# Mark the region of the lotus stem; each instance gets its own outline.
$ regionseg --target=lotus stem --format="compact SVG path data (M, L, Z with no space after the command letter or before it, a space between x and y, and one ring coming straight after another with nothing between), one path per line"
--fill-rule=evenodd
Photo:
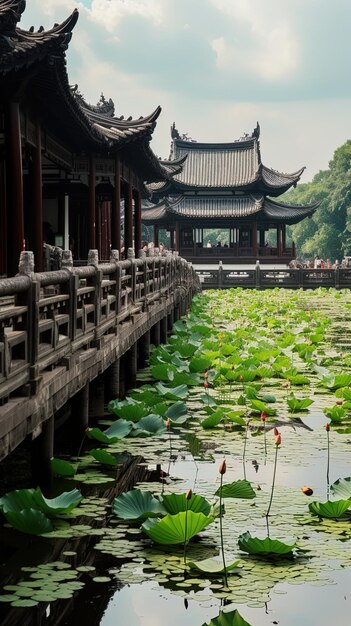
M244 440L243 454L242 456L243 468L244 480L246 480L246 464L245 466L246 458L245 460L246 452L247 439L249 423L250 420L248 419L246 423L245 433Z
M187 540L187 531L188 511L188 502L192 497L192 491L190 488L186 494L186 499L185 520L185 526L184 547L184 566L186 567L187 562L186 561L186 553L188 541Z
M222 510L222 494L223 476L226 470L225 459L221 464L219 469L220 473L220 499L219 503L220 511L220 533L221 549L222 557L224 572L225 586L228 587L227 571L226 566L224 549L223 532L223 526L222 519L223 515Z
M270 516L269 515L272 503L274 491L276 472L278 451L278 449L281 442L281 435L278 433L276 436L276 441L275 458L273 475L271 493L270 501L268 507L266 514L266 517Z
M327 498L329 501L330 476L329 478L330 466L330 434L329 436L330 430L330 425L328 422L325 427L327 435L327 468L326 472L327 484Z

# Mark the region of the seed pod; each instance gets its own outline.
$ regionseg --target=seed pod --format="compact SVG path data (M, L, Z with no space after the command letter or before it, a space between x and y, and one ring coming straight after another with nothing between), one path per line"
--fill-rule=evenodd
M224 458L219 467L219 472L222 476L223 475L226 473L226 462Z
M192 489L189 489L187 493L186 494L186 500L190 500L192 498L193 494Z
M305 485L301 487L301 490L305 495L310 496L313 494L313 489L310 487Z
M328 433L330 430L330 423L327 423L325 426L325 429Z

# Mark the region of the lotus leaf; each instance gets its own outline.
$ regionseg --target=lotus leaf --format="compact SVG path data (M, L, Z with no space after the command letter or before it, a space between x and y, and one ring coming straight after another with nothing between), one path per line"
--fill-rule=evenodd
M34 496L34 489L23 489L19 490L15 490L6 494L0 498L0 508L5 515L8 511L15 512L19 512L24 509L37 508L35 503Z
M331 485L330 489L333 494L342 498L343 499L351 499L351 477L346 477L348 478L341 478L339 479Z
M148 518L161 516L166 514L166 510L159 500L152 496L150 492L135 489L122 494L114 499L112 507L113 512L118 518L129 520L141 520L143 521Z
M297 386L309 384L311 383L307 377L300 374L293 375L288 375L287 377L290 381L293 384Z
M224 413L223 409L218 409L206 418L201 421L201 425L204 429L208 429L216 427L222 420L223 418L223 413Z
M330 374L322 377L322 381L321 381L323 385L331 390L336 390L340 388L347 387L351 385L351 374L345 374L341 374L337 375Z
M193 569L209 574L217 575L225 572L221 556L216 558L211 558L205 559L201 561L189 561L188 566ZM226 564L226 572L237 573L237 569L240 559L229 563L230 564Z
M174 388L165 386L161 383L156 383L155 388L160 395L172 400L178 400L185 399L188 394L188 390L186 385L182 384L179 386Z
M251 536L250 532L246 532L238 537L238 543L241 550L250 554L267 556L272 555L281 555L281 556L289 554L293 551L296 546L296 543L290 545L275 539L268 537L262 539Z
M178 401L169 407L166 411L164 415L165 418L169 418L173 422L177 424L181 424L185 422L190 416L187 412L187 408L185 402Z
M277 413L276 409L271 408L266 405L265 403L260 400L256 399L252 399L251 402L251 407L254 411L259 412L259 413L264 412L269 416L275 415Z
M113 401L108 404L108 410L112 413L125 420L136 422L144 416L148 414L148 409L144 403L135 401L129 401Z
M202 626L250 626L250 624L244 620L236 608L234 611L226 612L221 612L218 617L214 618L208 623L203 624Z
M39 535L53 531L53 526L51 522L41 510L31 508L27 508L20 511L8 511L4 514L7 520L15 529L28 534Z
M170 545L183 543L189 540L203 530L215 520L212 516L207 516L202 513L196 513L191 510L187 512L181 512L175 515L167 515L162 519L157 521L153 519L147 519L143 524L141 528L151 539L157 543L165 545Z
M113 437L118 439L122 439L128 435L133 429L133 424L129 421L122 419L118 419L107 429L103 433L108 437Z
M139 421L135 429L132 434L134 436L139 436L158 435L162 433L166 430L166 426L164 421L161 416L154 414L150 414Z
M245 411L230 411L225 414L225 416L229 421L241 426L244 426L246 423L245 418L244 420L243 415L245 415Z
M351 506L351 500L345 500L341 499L336 501L328 501L323 503L314 501L314 502L309 503L309 509L312 513L325 518L337 518L341 517L346 510Z
M238 480L229 484L225 484L220 488L216 491L215 495L219 497L226 498L234 498L251 499L257 496L252 487L250 482L246 480Z
M186 494L168 494L163 496L162 503L169 514L173 515L186 510L186 509L191 510L196 513L201 512L205 515L208 516L211 510L211 505L202 495L193 494L191 498L187 501Z
M296 398L294 394L293 394L288 398L287 403L291 412L297 412L305 410L312 404L313 404L313 400L312 400L308 398L300 399Z
M190 360L189 367L190 371L195 372L203 372L209 368L210 368L212 364L212 360L208 357L203 355L198 355L200 356L195 356Z
M50 461L51 470L54 475L59 476L64 476L71 477L75 475L77 468L73 464L68 461L56 458L52 458Z
M116 457L112 454L103 449L93 449L88 452L92 456L99 462L106 465L116 467L117 463Z
M344 417L346 416L347 410L344 406L335 405L332 407L323 409L324 414L333 422L341 422Z
M351 401L351 389L347 388L340 388L335 392L335 396L339 398L343 398L346 400Z
M48 499L44 497L39 487L35 491L33 495L35 503L40 510L50 517L61 514L66 514L72 511L79 504L83 497L81 493L77 488L69 492L64 492L55 498L51 499Z

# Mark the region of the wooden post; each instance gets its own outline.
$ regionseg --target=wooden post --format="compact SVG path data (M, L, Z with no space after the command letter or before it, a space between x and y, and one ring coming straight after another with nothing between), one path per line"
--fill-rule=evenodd
M168 338L167 329L167 316L166 316L160 320L160 342L164 344L167 343Z
M79 444L84 436L85 432L89 425L89 383L86 383L74 396L71 401L71 428L74 441Z
M90 158L89 183L89 206L88 229L88 249L96 249L96 207L95 184L96 180L95 173L95 165L94 158L92 155Z
M151 327L150 336L151 343L156 346L158 346L160 343L160 323L158 320L155 325Z
M23 177L20 115L19 102L11 102L8 111L8 129L6 133L6 145L8 154L7 181L7 197L8 201L7 224L8 248L8 276L16 275L17 271L20 254L24 247L24 217L23 194Z
M116 158L115 163L115 172L114 189L112 210L111 229L111 237L112 249L118 250L120 254L121 244L121 206L121 192L120 185L121 187L120 172L120 162L118 158Z
M141 337L138 342L138 368L142 369L146 367L149 359L150 345L150 330L147 330Z
M137 363L137 343L134 343L131 347L126 354L125 365L125 391L135 386L136 381Z
M134 244L135 254L137 258L139 251L141 248L142 234L141 211L141 195L139 190L134 190L134 203L135 205L134 210L135 240Z
M120 364L120 359L115 360L106 371L104 376L105 382L105 402L119 398L119 392Z
M257 235L257 224L256 220L253 224L252 229L252 236L253 252L253 256L256 258L258 254Z
M31 248L34 252L35 266L35 272L43 272L43 211L42 188L42 166L41 143L41 128L39 123L36 124L36 147L33 156L33 167L31 171L32 179L31 183L32 191L32 198L31 214L33 221L33 240Z

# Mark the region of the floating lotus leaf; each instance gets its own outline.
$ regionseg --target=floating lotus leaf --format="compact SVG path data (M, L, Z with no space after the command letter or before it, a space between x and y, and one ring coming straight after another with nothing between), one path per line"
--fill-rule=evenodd
M37 509L28 508L20 511L7 511L5 514L7 521L16 529L24 533L36 535L39 535L53 531L53 525L43 512Z
M204 429L208 429L216 427L222 420L224 416L224 410L222 409L218 409L212 413L209 417L206 418L201 421L201 425Z
M310 383L309 379L305 376L300 374L295 374L297 375L288 375L287 377L293 385L299 386L303 385L310 384Z
M250 554L266 556L275 555L281 556L289 554L293 551L296 546L296 543L292 544L286 544L278 540L267 537L263 539L251 536L250 532L246 532L238 537L238 543L241 550Z
M5 515L8 511L15 512L19 512L24 509L37 508L35 503L34 496L34 489L20 489L9 492L0 498L0 508Z
M324 518L334 518L336 519L342 516L345 511L351 506L351 500L345 500L341 499L336 501L328 501L323 503L314 501L314 502L309 503L309 509L312 513Z
M207 406L211 407L215 407L218 406L218 403L216 399L208 394L209 393L202 393L201 395L200 393L199 399L201 402Z
M50 459L50 465L52 473L57 476L62 476L71 477L75 475L77 468L73 464L68 461L55 458Z
M322 385L333 391L345 387L349 387L351 384L351 374L339 374L338 375L330 374L323 376L321 381Z
M252 487L250 482L246 480L238 480L229 484L225 484L220 488L216 491L215 495L219 497L220 496L223 498L234 498L251 499L257 496Z
M195 356L191 359L189 363L189 367L190 371L195 372L203 372L211 367L212 363L212 359L206 356L202 355L200 356Z
M150 492L135 489L122 494L114 499L112 507L113 512L118 518L129 520L144 520L148 518L161 516L166 514L167 511L158 499L154 498Z
M89 454L94 457L97 461L105 465L112 466L116 467L117 463L116 457L112 454L103 449L99 448L97 449L93 449L89 451Z
M245 415L245 411L228 411L230 412L226 412L225 417L231 422L236 424L240 426L244 426L246 423L245 419L244 419L243 415Z
M335 405L332 407L323 409L323 413L333 422L341 422L346 415L347 411L347 409L343 406Z
M313 404L313 400L312 400L308 398L300 399L296 398L294 394L293 394L288 398L287 403L291 412L297 412L305 410L312 404Z
M217 575L225 572L221 556L216 558L211 558L205 559L201 561L189 561L188 566L192 569L200 571L209 574ZM226 563L226 572L237 573L237 568L241 559Z
M111 401L108 405L108 410L112 413L125 420L136 422L144 416L148 414L148 409L144 403L135 401L129 399L128 401L124 400L125 401Z
M346 477L348 478L341 478L336 481L331 485L330 489L332 493L336 496L338 496L345 500L350 499L351 499L351 477Z
M51 499L48 499L44 497L39 487L38 487L33 494L34 500L38 508L50 517L60 514L66 514L72 511L79 504L83 497L81 493L77 488L69 492L64 492L55 498Z
M169 407L164 415L165 419L169 418L173 422L177 424L181 424L185 422L190 416L187 411L187 407L185 403L180 400Z
M278 410L268 407L265 403L260 400L256 399L252 399L251 402L251 408L255 411L261 413L261 412L265 412L267 416L271 416L276 414Z
M151 539L157 543L165 545L181 544L189 540L203 530L215 520L212 516L207 516L202 513L195 513L191 510L187 512L181 512L176 515L167 515L162 519L157 521L154 519L147 519L143 524L141 528Z
M211 504L202 496L197 494L193 494L191 498L187 501L186 494L168 494L163 496L162 503L169 514L173 515L186 510L186 509L191 510L196 513L202 512L206 516L210 514L211 508Z
M351 401L351 389L347 388L340 388L336 390L335 395L335 396L339 398L343 398L346 400Z
M165 397L171 400L178 400L185 399L188 394L188 389L186 385L182 384L176 387L167 387L160 383L156 383L155 388L160 395Z
M166 426L164 420L158 415L154 414L150 414L139 421L136 428L131 435L135 436L156 435L162 434L166 430Z
M208 623L203 624L202 626L250 626L250 624L244 620L244 619L240 614L236 608L234 611L223 613L225 612L221 612L218 617L214 618Z
M122 439L128 435L133 429L133 425L130 421L122 419L118 419L107 429L104 432L105 436L120 439Z

